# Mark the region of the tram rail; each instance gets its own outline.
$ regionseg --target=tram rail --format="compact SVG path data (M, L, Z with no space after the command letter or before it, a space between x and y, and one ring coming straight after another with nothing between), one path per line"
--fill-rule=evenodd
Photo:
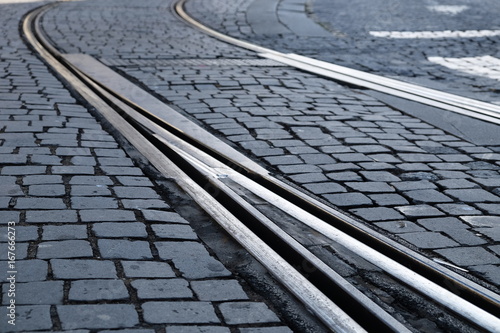
M134 85L110 74L111 69L99 68L96 60L84 55L63 55L53 46L41 27L40 21L44 13L51 8L53 3L35 10L27 15L23 23L22 30L26 40L54 70L84 99L91 105L132 144L162 173L171 177L218 223L259 261L293 294L333 332L387 331L398 332L412 331L360 291L280 226L276 218L268 217L260 206L264 205L300 222L326 239L348 249L404 285L452 313L479 330L500 333L500 296L488 289L377 233L343 213L300 191L270 174L267 170L199 127L144 91L140 99L134 100ZM315 268L307 272L295 268L304 264ZM266 57L280 56L273 52L266 52ZM183 0L176 7L182 6Z

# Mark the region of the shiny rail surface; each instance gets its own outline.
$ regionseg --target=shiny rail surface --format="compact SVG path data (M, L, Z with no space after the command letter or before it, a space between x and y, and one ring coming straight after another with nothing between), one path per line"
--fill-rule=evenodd
M102 83L97 74L91 75L87 69L97 65L83 55L62 55L50 43L40 26L40 18L53 4L32 11L26 18L22 27L26 40L55 71L84 99L97 110L162 173L171 177L216 221L260 262L333 332L389 331L396 332L408 332L407 328L359 291L253 205L248 198L249 193L273 207L294 218L326 238L347 248L401 282L415 290L425 291L425 296L485 331L500 332L500 296L477 284L372 231L356 221L275 178L257 164L215 138L205 141L210 135L179 115L170 123L142 106L133 98ZM312 273L307 275L294 268L304 262L315 267ZM177 113L165 106L165 112ZM456 294L445 287L452 286Z

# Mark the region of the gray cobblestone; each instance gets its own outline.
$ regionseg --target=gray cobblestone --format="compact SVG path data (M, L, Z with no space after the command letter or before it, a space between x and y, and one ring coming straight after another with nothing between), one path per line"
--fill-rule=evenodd
M279 322L279 320L276 316L264 303L244 302L227 302L219 305L219 309L221 312L226 322L233 325L238 324L244 324L267 323Z
M419 248L424 249L430 249L443 248L455 246L458 246L459 244L449 238L437 233L431 232L415 232L413 233L408 233L400 234L400 238L401 237L410 243L411 243Z
M128 292L123 281L117 280L106 280L94 279L92 280L84 280L72 281L68 297L68 301L89 301L112 300L121 300L130 298Z
M92 257L93 255L92 249L88 241L80 240L63 240L61 241L42 242L38 246L37 257L41 259L62 258L73 258L88 257Z
M113 189L116 195L120 198L139 198L148 199L150 198L155 199L159 198L159 196L152 188L144 187L137 187L129 186L123 187L115 186Z
M65 209L66 205L61 198L33 198L27 197L29 198L18 198L17 202L14 207L17 209L45 209L49 210L60 209Z
M26 213L26 223L68 223L77 222L78 218L77 213L75 210L60 209L62 210L48 210L44 211L36 210L28 210Z
M52 259L50 261L52 268L54 277L57 279L68 279L72 280L87 279L113 279L117 277L115 266L112 261L108 261L85 259Z
M193 230L190 226L175 224L156 224L151 226L156 236L160 238L172 239L193 240L197 240L198 238L197 234Z
M220 322L215 313L213 306L208 302L145 302L142 307L144 312L144 318L146 322L156 324L166 323L169 324L203 324L218 323Z
M372 208L362 208L349 210L354 214L368 221L378 221L395 220L399 220L403 218L403 216L395 210L391 208L381 207L376 207Z
M20 306L16 306L16 323L15 328L6 321L8 308L3 306L0 312L4 320L0 320L0 331L5 332L23 332L44 330L48 330L52 329L52 322L50 314L50 305L24 305Z
M147 234L146 229L144 224L139 222L115 223L110 222L108 223L98 223L94 224L92 228L97 237L101 237L106 238L106 237L113 238L129 237L146 238Z
M403 193L403 194L417 204L422 203L442 203L453 202L453 200L447 196L435 190L431 189L425 190L419 190L407 191Z
M82 225L63 225L59 226L44 226L43 229L42 240L63 240L80 239L84 239L88 238L86 226Z
M107 221L111 222L118 221L136 221L135 215L133 211L125 210L100 209L99 209L93 209L89 210L80 210L79 213L81 218L83 222L98 222Z
M466 202L500 202L500 197L499 197L481 189L461 189L459 190L446 190L445 193L461 201Z
M40 282L18 283L16 285L15 298L16 304L25 305L37 305L58 304L62 304L63 300L63 281L42 281ZM6 305L8 301L6 289L4 291L3 304Z
M138 297L142 299L164 299L187 298L193 298L193 293L189 287L189 285L187 281L183 279L156 279L154 280L134 280L131 284L137 291Z
M123 267L126 276L134 278L136 277L151 278L168 278L175 277L175 274L172 269L168 264L163 262L149 261L122 261L121 263Z
M229 328L225 327L217 326L167 326L167 329L169 333L230 333L230 332Z
M185 242L155 242L160 257L165 260L172 260L174 264L183 274L187 278L197 279L215 277L229 276L230 274L220 262L211 257L205 248L200 243L187 241Z
M16 282L23 282L44 281L47 279L48 269L48 265L46 261L35 259L28 260L16 260L16 267L19 273L16 277ZM9 271L7 264L7 261L0 261L0 270L1 268L3 273ZM3 274L1 278L1 282L6 282L7 275Z
M29 195L34 196L55 197L57 197L65 195L65 189L64 185L31 185L29 188Z
M125 209L150 209L154 208L163 209L168 209L171 207L162 200L152 199L121 199L122 203Z
M195 281L191 282L191 286L196 294L200 300L205 301L217 301L240 300L247 300L248 297L240 285L237 280L206 280L204 281Z
M462 266L484 265L489 264L500 264L500 259L486 250L481 247L472 247L460 248L454 247L456 248L448 248L436 250L435 251L457 265Z
M138 316L133 305L121 304L94 304L90 305L65 305L57 306L57 312L61 321L62 327L65 330L78 329L83 328L90 329L119 328L134 327L139 323Z
M115 198L105 197L72 197L71 204L72 208L77 209L101 209L118 208L118 203Z
M111 185L114 183L113 182L109 177L105 176L73 176L70 181L71 186L72 185L91 185L98 186Z
M394 207L403 214L408 217L425 217L442 216L445 214L444 213L432 206L424 204L420 205L416 205L404 206Z
M113 239L98 239L98 246L102 257L105 258L135 259L147 259L152 258L151 249L150 251L149 243L145 241L136 241Z

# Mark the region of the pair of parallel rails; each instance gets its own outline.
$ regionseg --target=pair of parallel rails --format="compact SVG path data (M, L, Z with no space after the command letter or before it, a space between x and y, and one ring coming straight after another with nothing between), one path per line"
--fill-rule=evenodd
M264 168L178 113L148 93L124 79L102 64L89 56L61 54L52 44L41 27L41 16L54 5L47 5L34 10L26 16L22 28L25 39L31 46L77 94L93 107L163 174L173 179L223 228L269 270L272 275L298 299L332 332L410 332L414 329L396 318L359 290L301 242L299 237L283 225L283 220L297 221L306 232L320 235L323 240L345 249L360 260L368 262L391 278L465 324L481 331L500 332L500 296L492 291L372 230L349 216L275 178ZM257 52L260 56L343 82L394 95L500 124L500 107L388 79L292 54L284 54L226 36L204 26L190 17L183 9L185 0L181 0L174 6L178 16L201 30L225 41ZM266 215L267 210L275 213Z

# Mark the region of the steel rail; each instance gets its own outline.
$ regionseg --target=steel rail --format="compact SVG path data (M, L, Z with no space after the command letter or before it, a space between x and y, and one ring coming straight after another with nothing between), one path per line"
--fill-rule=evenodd
M117 120L116 112L106 103L102 101L102 96L96 96L95 90L101 90L100 94L105 94L102 87L96 87L96 84L86 80L88 84L93 85L93 90L87 91L90 89L80 87L76 90L84 97L86 97L91 100L100 108L104 109L108 114L104 116L112 123L116 124L117 128L125 128L123 133L130 141L134 141L138 146L140 150L152 158L155 166L159 165L158 168L162 170L166 170L166 166L160 163L173 164L165 157L154 157L158 150L155 146L150 147L142 141L144 138L137 139L137 130L133 131L130 129L131 125L122 120ZM82 80L82 76L80 72L80 77L74 77L78 70L74 68L63 70L63 67L70 65L68 64L63 65L59 62L64 60L60 54L56 56L60 60L56 60L47 50L43 50L42 44L40 42L37 38L43 38L43 33L37 31L38 37L31 36L30 28L33 27L37 30L39 30L38 22L41 14L45 9L33 14L34 17L30 15L23 25L26 37L37 51L41 53L46 61L50 63L55 68L59 69L58 72L60 73L64 72L63 76L65 76L66 80L77 86L83 84L78 80ZM481 326L493 332L495 332L500 325L496 326L499 323L497 318L478 308L474 305L466 302L462 303L457 297L446 290L439 290L444 292L444 298L450 297L448 300L442 299L438 302L450 305L455 311ZM213 197L210 201L205 194L201 195L202 199L196 199L203 203L210 202L213 207L206 207L206 203L201 205L208 210L211 215L219 217L226 221L231 221L236 223L233 219L235 215L231 215L224 207L219 204L213 203ZM338 330L340 329L338 325L343 325L352 329L356 324L349 321L348 316L342 318L341 323L337 322L331 324L331 320L326 316L323 321L332 325L332 329ZM197 194L199 189L195 190L192 189L197 187L190 181L186 181L185 187L187 192L193 195ZM300 219L309 220L317 219L317 217L307 212L303 213L295 213L296 211L294 208L294 212ZM243 178L233 171L231 171L233 177L243 183L247 182L249 178ZM335 313L342 313L342 311L338 312L338 308L335 304L331 305L331 300L328 304L327 308L333 309ZM338 237L338 231L327 231L324 233L329 234L333 238ZM183 170L177 169L173 171L169 169L173 173L180 176L185 177L185 173L178 173ZM455 301L450 303L460 303L462 307L465 304L466 309L461 308L457 308L455 304L449 304L451 299ZM258 184L252 183L246 187L250 190L256 188ZM225 212L222 217L218 216L221 214L212 210L215 206L217 211L220 209ZM247 248L254 248L254 245L241 241L247 245L242 245ZM311 301L307 301L308 297L298 297L309 305ZM225 224L224 228L234 231L233 227ZM434 285L429 280L430 284L427 282L420 286L429 286ZM266 263L265 267L276 267L271 263ZM316 314L326 311L323 306L322 310L318 310ZM279 201L283 199L268 199L271 201ZM189 160L190 157L184 156L184 160ZM180 155L182 155L182 150L176 152ZM280 184L280 186L286 187L286 184ZM252 237L252 241L259 241ZM296 278L295 282L297 282L301 278ZM174 146L170 146L171 149L175 150ZM155 154L150 155L153 150ZM128 133L135 133L134 136ZM148 146L150 148L144 148L144 146ZM332 210L327 207L327 211ZM240 230L240 225L236 229ZM302 279L300 283L305 283ZM311 290L304 292L307 294ZM355 329L360 329L357 325ZM355 248L360 246L358 243ZM179 182L185 182L184 179ZM265 189L265 191L272 192L266 189ZM230 191L226 189L228 194ZM323 221L322 224L327 225ZM241 230L245 230L242 226ZM262 248L266 248L263 244ZM484 294L484 290L480 293ZM348 326L345 322L349 322ZM41 51L37 48L42 48ZM159 163L158 159L162 160ZM328 226L327 229L332 227ZM132 136L129 139L128 136ZM226 170L230 172L230 169ZM303 214L309 214L307 216ZM324 226L320 227L324 229ZM412 281L412 278L408 279ZM476 288L479 290L482 288ZM264 255L269 255L268 253ZM285 264L282 268L286 266ZM44 41L45 44L47 41Z
M203 24L189 15L184 9L185 3L189 0L179 0L174 6L176 13L184 20L201 31L226 42L257 52L262 57L274 60L293 67L339 81L388 94L457 113L500 125L500 106L493 104L456 95L385 77L337 65L311 58L291 53L283 53L223 34Z
M168 177L173 177L181 188L188 194L223 228L248 251L279 281L293 294L333 332L343 332L347 333L366 332L362 327L312 284L290 264L280 256L250 230L174 163L159 149L150 142L133 126L129 123L95 91L96 85L88 81L74 68L67 64L54 47L44 47L49 44L40 30L39 22L40 18L54 4L50 4L34 10L27 15L22 24L23 36L28 44L41 56L46 63L86 101L91 105L141 153L145 156L158 171Z

